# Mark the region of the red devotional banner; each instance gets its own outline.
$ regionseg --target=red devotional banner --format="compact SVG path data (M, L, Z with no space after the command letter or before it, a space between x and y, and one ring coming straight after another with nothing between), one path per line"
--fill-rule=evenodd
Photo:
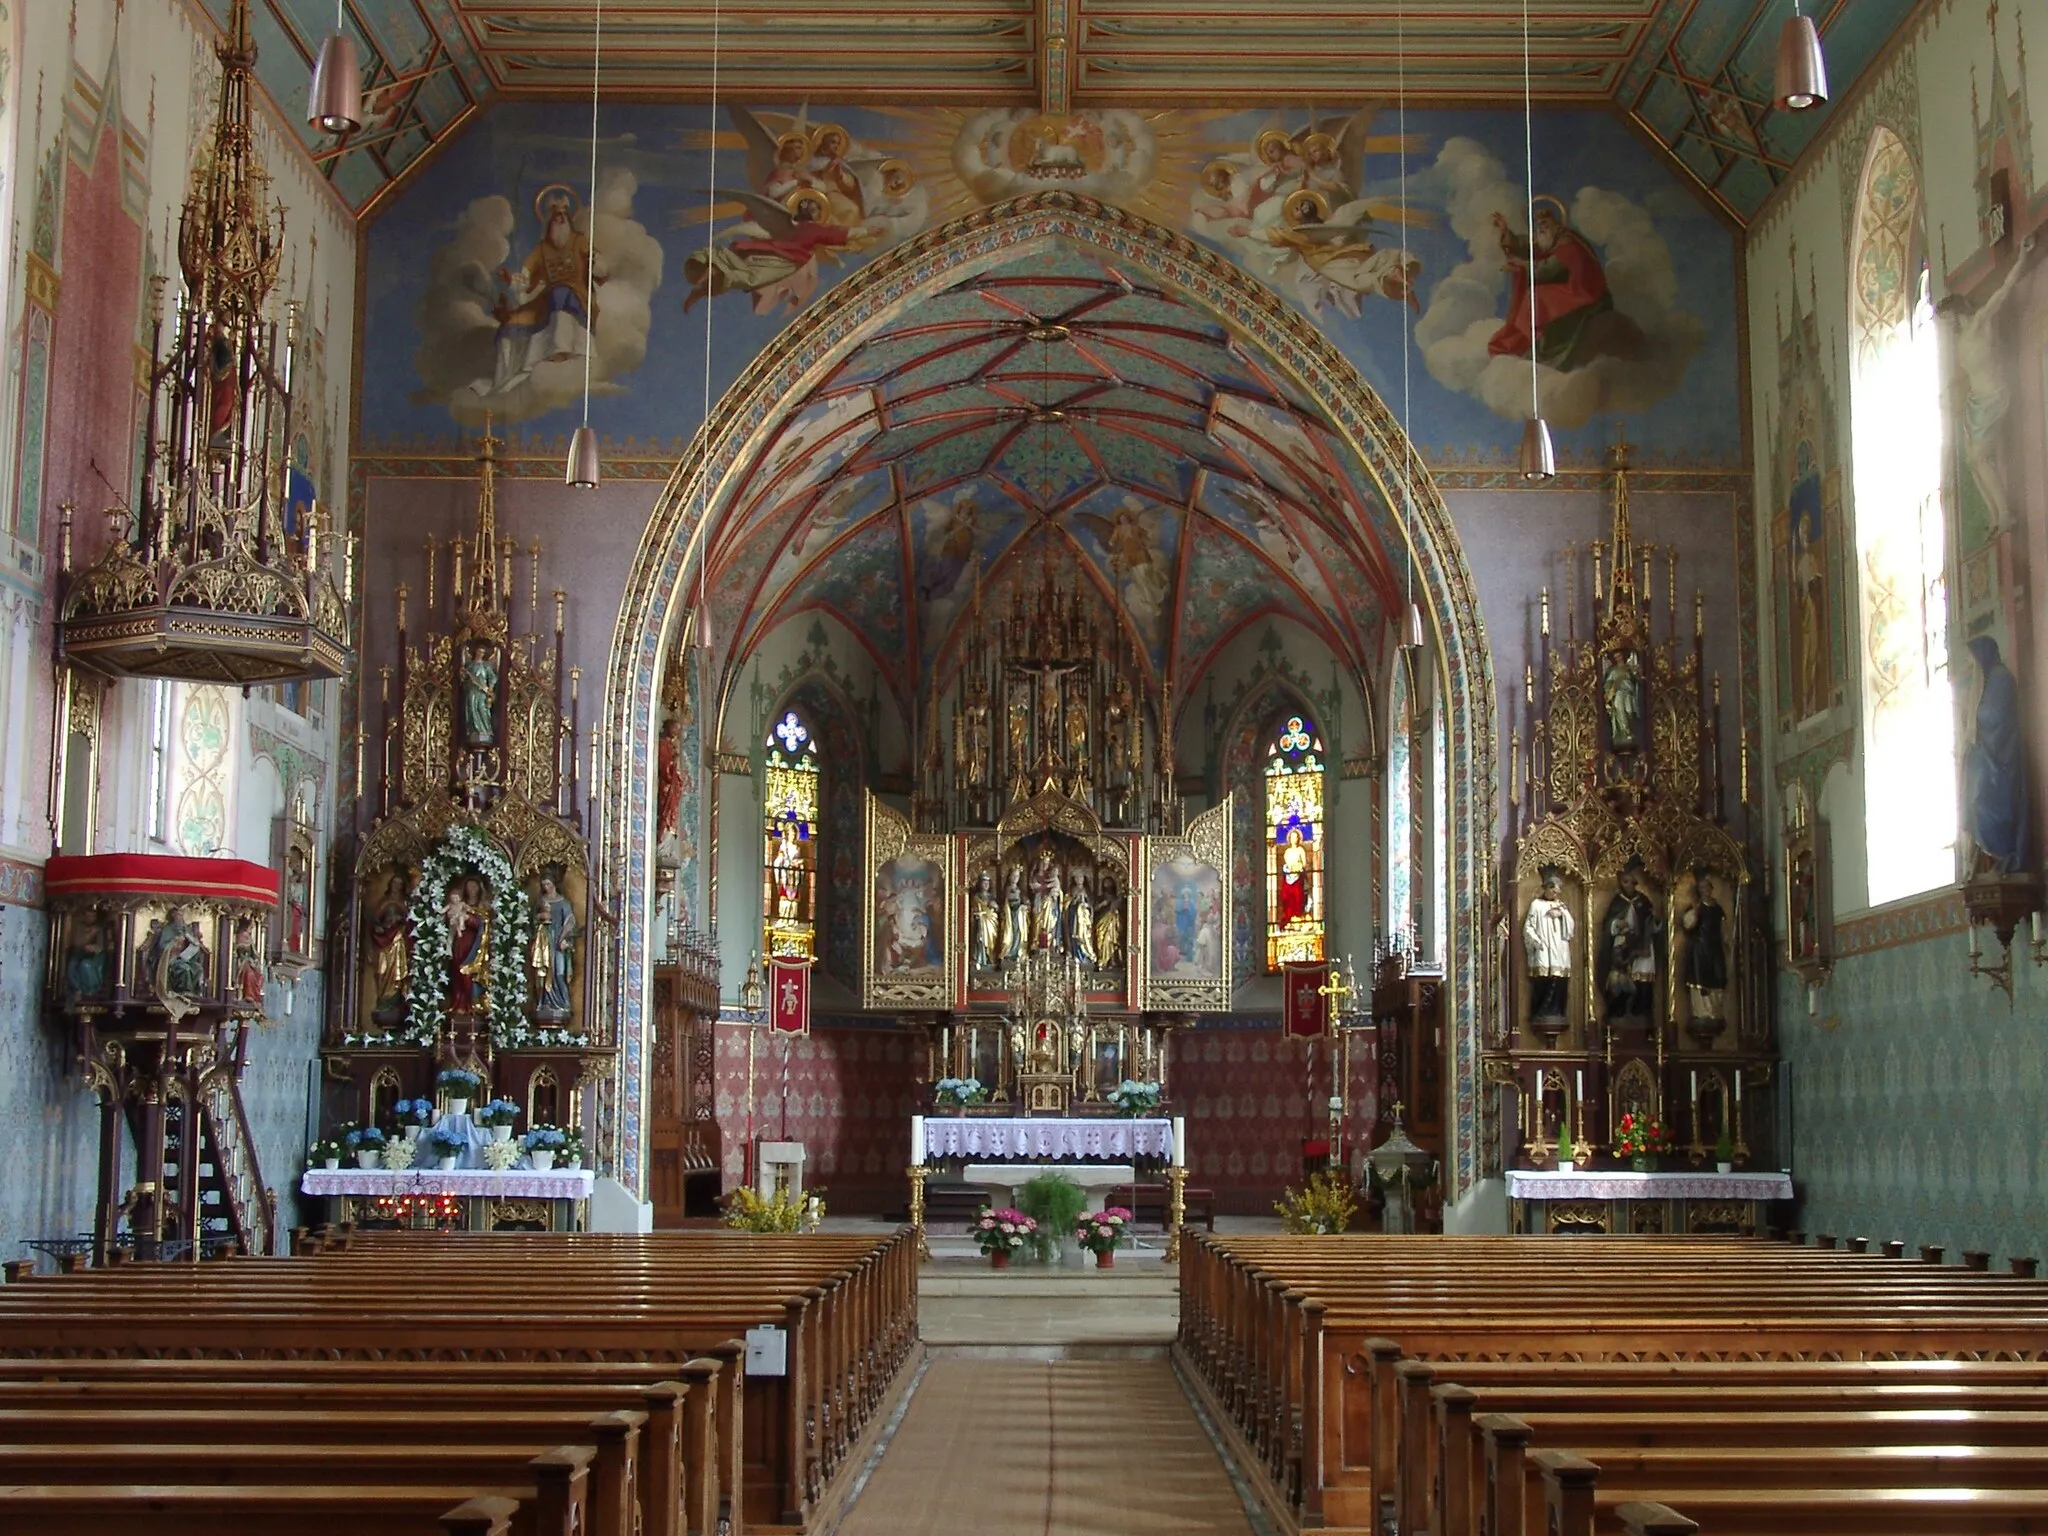
M773 957L769 965L770 1025L773 1032L789 1034L808 1034L810 1021L810 972L813 961L802 957Z
M1319 1036L1328 1030L1329 1000L1323 990L1329 979L1328 961L1285 963L1282 967L1283 991L1283 1031L1287 1037L1304 1038Z

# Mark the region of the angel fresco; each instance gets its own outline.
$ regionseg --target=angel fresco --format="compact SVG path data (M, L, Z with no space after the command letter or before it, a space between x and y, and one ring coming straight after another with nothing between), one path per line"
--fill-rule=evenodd
M1093 513L1074 513L1073 521L1094 531L1101 541L1126 608L1149 630L1161 623L1172 588L1172 555L1162 544L1160 518L1149 513L1143 500L1128 494L1108 517Z
M1346 119L1335 134L1315 122L1291 134L1276 126L1263 129L1245 150L1216 157L1203 170L1192 202L1193 230L1229 247L1247 267L1277 286L1292 285L1309 308L1331 307L1354 318L1362 313L1363 300L1374 295L1413 304L1421 259L1402 253L1398 229L1387 231L1377 222L1399 218L1398 208L1367 195L1363 163L1368 149L1399 148L1398 143L1383 146L1370 139L1371 113L1361 111Z
M690 286L683 309L731 290L749 294L756 314L799 310L818 290L821 265L894 244L924 227L929 199L906 162L863 147L843 126L735 107L730 112L745 147L748 185L714 205L712 218L743 214L742 222L684 260L684 275Z

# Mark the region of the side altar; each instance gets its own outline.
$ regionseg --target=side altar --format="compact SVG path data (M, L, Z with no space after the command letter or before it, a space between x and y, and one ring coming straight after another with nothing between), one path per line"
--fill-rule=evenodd
M1573 1171L1514 1170L1506 1175L1511 1231L1518 1235L1753 1235L1766 1229L1770 1203L1793 1198L1790 1175L1780 1172L1636 1172L1631 1170Z

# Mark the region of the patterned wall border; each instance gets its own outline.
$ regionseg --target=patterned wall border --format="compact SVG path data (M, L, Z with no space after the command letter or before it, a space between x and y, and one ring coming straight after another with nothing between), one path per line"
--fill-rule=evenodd
M726 394L672 475L642 539L615 631L606 702L608 754L602 766L607 809L600 853L601 884L618 902L619 1129L606 1163L629 1188L641 1185L641 1070L646 1022L647 940L652 914L652 844L644 813L652 764L652 711L666 645L679 630L687 577L705 536L703 510L717 504L787 405L870 332L937 287L1031 246L1068 239L1142 268L1217 316L1260 349L1326 410L1385 495L1398 484L1402 438L1396 421L1353 366L1315 325L1234 265L1183 236L1088 198L1052 191L975 213L906 243L845 279L763 350ZM1426 477L1419 486L1416 561L1452 696L1452 858L1457 891L1455 961L1448 989L1453 1008L1453 1192L1473 1183L1478 1174L1477 1028L1486 1008L1484 967L1464 961L1484 954L1497 754L1494 677L1476 590L1437 486Z
M44 871L43 866L0 855L0 903L39 908L44 905Z
M1925 899L1872 911L1850 918L1837 920L1834 936L1838 959L1964 932L1969 923L1960 892L1951 888Z

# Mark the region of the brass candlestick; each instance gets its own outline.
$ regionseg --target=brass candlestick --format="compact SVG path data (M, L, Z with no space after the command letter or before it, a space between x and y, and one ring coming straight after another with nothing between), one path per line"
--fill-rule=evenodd
M1185 1167L1175 1163L1169 1170L1168 1234L1164 1258L1167 1263L1179 1262L1182 1228L1185 1214L1184 1191L1187 1174Z
M1585 1107L1583 1097L1576 1102L1577 1133L1572 1150L1575 1164L1581 1166L1589 1163L1595 1151L1586 1134Z
M910 1205L910 1220L916 1232L919 1258L920 1263L930 1261L932 1257L927 1240L925 1222L925 1200L924 1187L928 1172L926 1165L921 1162L909 1167L907 1171L911 1182Z

